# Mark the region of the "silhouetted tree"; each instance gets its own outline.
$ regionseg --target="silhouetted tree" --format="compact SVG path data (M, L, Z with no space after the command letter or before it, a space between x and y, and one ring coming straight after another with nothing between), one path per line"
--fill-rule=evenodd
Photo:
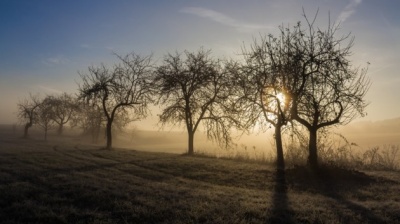
M159 91L159 99L158 103L166 106L159 117L162 124L168 123L179 124L182 122L185 124L188 135L188 155L194 154L194 136L201 122L205 128L208 137L226 145L230 142L231 138L229 133L232 122L228 113L229 107L227 103L231 91L228 78L225 72L221 62L210 57L211 52L201 49L196 52L190 52L186 51L182 54L177 53L174 55L169 54L165 57L162 65L158 67L154 81Z
M64 125L68 123L77 111L78 107L77 103L76 102L72 96L66 93L64 93L58 96L48 96L48 103L51 104L51 107L53 111L54 116L53 117L54 122L58 125L58 134L60 135L62 134Z
M74 112L75 113L71 120L71 126L80 128L84 132L81 134L91 136L92 143L98 143L99 137L107 137L106 129L107 119L100 104L95 104L88 102L82 102L77 102L77 104L79 109ZM120 110L116 112L115 117L113 122L112 131L117 130L122 130L131 122L136 120L135 117L130 114L128 110Z
M299 45L303 53L298 56L302 57L302 68L298 74L301 83L301 87L298 91L292 92L293 104L291 117L306 127L309 132L309 151L308 164L314 168L318 168L317 139L318 130L337 124L345 124L349 122L359 115L363 116L365 108L367 104L364 98L370 86L370 82L366 75L367 69L363 69L355 68L350 62L351 50L354 43L354 38L350 34L336 38L339 26L331 23L325 31L314 26L316 16L313 21L309 21L305 15L307 26L306 30L300 32L296 47Z
M27 98L21 101L17 104L18 108L18 117L21 122L25 123L24 128L24 133L23 137L27 139L29 135L28 132L29 128L33 126L33 125L36 121L36 113L35 113L39 106L41 102L41 100L38 95L34 95L30 94L29 98Z
M77 105L79 105L78 109L75 114L71 120L71 126L81 128L83 131L82 135L90 135L93 143L97 143L98 141L101 130L104 129L105 131L105 125L107 120L102 109L101 105L92 103L90 104L86 102L77 102Z
M278 38L271 34L267 36L262 36L259 42L255 41L250 50L244 49L245 65L240 66L236 73L234 86L239 90L237 105L242 111L242 118L247 118L247 126L260 122L260 118L275 127L275 137L277 149L277 158L278 168L284 165L283 151L281 140L281 129L283 125L294 120L305 126L309 133L309 151L308 164L313 167L318 167L317 144L317 130L336 124L344 124L349 122L357 115L362 115L366 105L364 97L369 87L369 80L365 77L366 69L353 68L349 60L350 50L353 45L354 38L349 39L350 35L346 35L339 38L335 38L338 26L329 24L328 29L324 31L314 26L317 14L312 22L304 15L307 25L305 30L299 21L293 28L280 26L280 32Z
M96 67L89 67L89 74L85 75L81 74L82 84L79 86L80 98L93 105L100 105L107 120L106 127L106 135L107 139L106 148L111 150L112 146L112 125L119 110L131 110L135 118L139 119L147 116L148 110L148 103L152 101L153 90L150 84L152 79L151 56L143 57L134 53L122 57L117 55L121 62L110 69L103 65Z
M52 129L54 126L54 118L55 114L54 113L52 101L52 97L48 96L39 104L38 108L35 112L37 119L37 125L39 125L44 131L44 140L47 141L47 136L48 130Z
M291 99L288 88L291 88L291 82L290 73L294 65L284 64L287 60L287 54L293 53L287 51L292 49L288 48L293 37L292 34L287 35L283 33L282 37L278 39L271 36L267 37L261 37L260 42L254 41L249 51L245 47L242 52L244 56L244 64L240 65L237 63L231 64L230 70L233 75L233 81L237 96L235 106L239 113L238 119L243 123L242 128L248 129L258 124L261 129L265 129L271 126L275 129L274 134L277 156L277 169L283 169L285 168L282 140L282 129L287 123L291 121L290 111L291 105ZM276 64L281 64L281 66L273 66Z

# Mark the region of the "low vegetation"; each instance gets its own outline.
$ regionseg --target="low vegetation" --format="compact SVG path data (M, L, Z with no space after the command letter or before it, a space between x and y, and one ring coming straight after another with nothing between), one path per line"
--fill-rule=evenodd
M348 169L400 171L400 149L399 145L392 144L388 144L380 146L375 146L364 149L360 147L355 143L349 142L343 135L335 133L331 133L322 138L320 142L318 143L320 162L328 166L333 166ZM255 145L251 146L244 144L237 144L233 149L210 148L197 150L199 155L207 157L212 157L228 159L239 161L261 163L267 163L272 164L276 162L276 153L270 149L264 147L259 149ZM303 166L307 164L308 150L305 142L299 143L297 139L296 144L289 141L285 141L284 157L286 161L287 167L292 168L298 166Z
M283 172L277 173L274 164L212 158L201 156L189 156L177 154L143 152L125 149L106 150L83 142L76 136L53 137L47 141L31 139L23 139L2 130L0 134L0 218L3 223L400 223L400 175L398 171L364 170L347 169L336 166L321 167L317 173L306 166L290 166Z

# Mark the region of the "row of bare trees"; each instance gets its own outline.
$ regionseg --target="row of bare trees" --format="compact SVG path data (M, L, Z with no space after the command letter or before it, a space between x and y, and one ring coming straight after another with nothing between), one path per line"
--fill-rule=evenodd
M24 131L23 138L29 138L29 129L35 125L44 131L44 139L47 140L47 131L56 129L57 135L62 135L65 126L68 125L71 127L77 127L83 130L83 135L90 135L94 143L98 141L101 131L105 127L106 119L101 108L97 105L92 105L85 103L80 99L73 95L65 93L55 95L49 95L42 97L38 94L34 95L30 94L29 97L21 101L17 104L19 121L24 125ZM128 124L127 115L123 113L119 113L116 119L117 127L123 127Z
M64 125L71 121L76 113L78 108L72 96L65 93L57 96L49 95L42 100L39 95L30 95L29 98L23 100L18 103L18 117L20 121L24 123L24 138L28 138L29 134L29 128L36 124L41 127L44 131L45 135L45 140L47 140L47 131L57 126L58 128L57 132L60 136L63 131Z
M80 83L75 106L68 106L69 96L47 97L41 102L32 96L30 103L19 103L20 117L26 119L25 134L35 121L47 131L47 121L57 123L61 134L63 125L71 119L74 109L79 114L81 127L90 130L98 136L100 124L105 123L107 144L105 148L112 149L112 130L116 122L123 126L131 121L143 119L149 114L149 104L157 104L163 106L159 119L162 124L170 123L174 125L184 124L188 135L188 154L194 154L194 136L199 127L203 126L209 138L216 140L222 145L229 146L232 140L230 133L233 128L244 131L250 130L256 125L262 127L273 126L277 153L277 167L282 170L285 166L282 139L282 129L287 128L294 129L298 126L304 127L309 133L309 153L308 164L314 168L318 167L317 132L333 125L348 123L358 115L362 116L367 105L364 98L370 86L365 69L354 68L349 59L354 39L348 35L336 38L339 27L334 24L324 30L314 27L315 20L309 21L305 15L306 23L305 29L300 22L293 27L280 27L279 36L267 35L255 41L249 48L243 47L243 60L238 61L216 59L211 56L211 52L201 49L196 52L185 51L181 53L167 54L158 66L154 65L151 56L143 56L133 53L123 56L116 55L120 61L111 68L104 65L89 67L87 73L81 73L82 82Z

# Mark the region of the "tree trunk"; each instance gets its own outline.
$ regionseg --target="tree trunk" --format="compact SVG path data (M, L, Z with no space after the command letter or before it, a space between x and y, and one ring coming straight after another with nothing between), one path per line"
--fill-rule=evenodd
M107 149L111 150L112 148L112 120L108 120L107 122L106 129L106 135L107 139L106 148Z
M62 135L63 131L63 123L60 123L58 129L58 135Z
M47 126L44 131L44 140L47 141Z
M188 133L188 155L193 155L194 153L194 132L190 131Z
M309 152L308 161L307 161L309 166L314 169L318 168L318 164L317 145L317 129L314 128L309 130Z
M26 123L26 124L24 128L24 134L23 138L28 138L28 129L33 125L30 123Z
M284 159L283 149L282 142L281 127L282 127L281 123L280 125L278 120L278 123L275 128L275 138L277 154L277 168L278 170L282 170L285 168Z

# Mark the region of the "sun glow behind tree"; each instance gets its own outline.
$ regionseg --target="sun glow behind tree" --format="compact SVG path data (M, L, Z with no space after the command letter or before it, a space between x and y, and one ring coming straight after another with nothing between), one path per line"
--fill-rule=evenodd
M279 114L283 113L289 110L290 104L290 98L288 94L283 91L279 91L275 88L270 87L266 87L261 93L261 94L260 98L263 106L263 111L265 118L269 119L269 120L273 121L277 120Z

